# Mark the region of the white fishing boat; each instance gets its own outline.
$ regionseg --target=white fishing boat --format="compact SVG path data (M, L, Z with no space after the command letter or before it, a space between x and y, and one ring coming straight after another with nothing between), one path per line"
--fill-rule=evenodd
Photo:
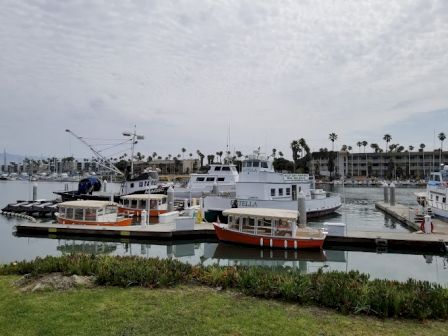
M211 192L214 186L218 186L219 190L226 192L235 192L236 184L239 180L238 172L234 164L211 164L209 170L205 173L199 173L191 174L188 181L185 185L174 185L174 195L175 199L182 199L191 197L196 198L201 197L205 193Z
M430 174L430 178L427 184L426 192L422 193L416 193L417 199L418 202L431 210L433 214L448 220L448 204L447 200L448 196L448 166L441 166L441 170L437 172L433 172Z
M217 216L225 220L222 216L222 211L230 207L237 208L269 208L274 209L297 210L297 197L299 193L303 194L306 200L306 210L308 218L318 217L330 214L336 211L341 205L341 199L339 194L329 193L321 189L315 189L315 179L307 174L286 174L275 172L272 162L266 157L255 151L254 155L250 155L242 164L242 170L239 176L239 180L236 184L235 193L227 193L219 190L204 197L203 205L206 221L215 221Z

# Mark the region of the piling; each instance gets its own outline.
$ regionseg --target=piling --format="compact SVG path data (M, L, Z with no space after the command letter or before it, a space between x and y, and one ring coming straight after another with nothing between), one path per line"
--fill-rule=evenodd
M38 187L37 183L33 183L33 190L32 195L33 193L32 200L35 201L37 200L37 191Z
M142 210L141 213L141 221L140 223L142 227L145 227L146 226L147 218L147 214L146 210Z
M150 187L147 187L147 191L148 197L146 204L147 208L147 222L148 226L150 224L150 220L151 214L150 215L151 203L151 196L150 198L151 192ZM146 224L146 219L145 221L145 226Z
M424 233L426 234L430 234L432 232L431 217L432 216L426 215L424 217Z
M174 190L172 186L170 186L167 191L167 208L168 212L170 212L174 211Z
M395 185L396 184L392 183L390 185L390 205L393 206L395 205Z
M299 192L297 197L298 205L298 217L299 215L298 222L298 226L301 228L305 228L306 226L307 221L306 212L306 207L305 203L306 203L305 195L301 192Z
M389 189L388 185L385 181L383 184L384 199L384 203L388 203L389 201L388 189Z
M106 192L107 190L107 180L104 180L103 183L103 192Z

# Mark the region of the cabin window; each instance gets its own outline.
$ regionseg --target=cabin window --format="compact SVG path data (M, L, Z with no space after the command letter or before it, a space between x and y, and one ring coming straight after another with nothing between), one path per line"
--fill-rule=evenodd
M134 183L130 183L130 188L134 188Z
M79 220L83 220L84 214L84 209L80 208L82 209L76 208L74 214L74 219Z
M139 182L139 187L143 187L143 182Z
M259 167L260 162L256 161L253 162L253 167Z
M200 182L204 181L204 177L198 177L197 176L196 181Z
M261 161L261 167L264 168L268 168L268 166L267 162L263 161L262 163Z
M167 201L166 198L162 198L162 204L166 204Z
M222 171L230 171L230 167L224 166L226 167L222 167Z
M213 181L216 179L213 177L207 177L206 180L208 182Z
M137 208L137 200L131 200L131 208Z
M290 196L291 192L291 189L290 188L286 188L286 195L289 196Z
M439 200L439 196L437 194L436 196L436 202L440 201Z
M224 177L219 177L218 176L217 181L223 182L225 179Z
M146 209L147 206L146 201L147 200L141 200L140 203L140 208L142 209Z
M275 196L275 188L271 188L271 196Z
M436 181L440 182L441 180L440 181L440 176L439 175L435 175L435 181Z
M151 201L150 199L150 207L151 209L155 209L157 206L157 200L152 199Z
M283 196L283 188L279 188L278 193L279 191L279 196Z
M97 216L100 216L104 215L104 209L100 208L102 209L98 209L97 212Z
M116 213L116 208L113 206L107 206L105 209L105 214L112 214Z
M443 197L442 200L443 203L446 203L446 197Z
M250 226L254 226L255 224L255 219L253 218L248 218L248 225Z
M73 217L73 208L67 208L66 211L67 209L66 214L66 218L68 219L72 219Z
M85 214L85 220L90 221L96 221L96 209L86 209Z
M221 166L217 166L216 168L215 166L215 171L221 171ZM223 170L224 170L224 169L223 168Z

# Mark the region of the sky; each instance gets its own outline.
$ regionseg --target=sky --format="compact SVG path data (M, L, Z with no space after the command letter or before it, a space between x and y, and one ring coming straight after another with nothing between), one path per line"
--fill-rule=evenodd
M407 0L363 1L356 0L288 1L246 0L233 1L215 0L154 1L148 0L1 0L0 8L0 147L10 153L29 155L86 157L91 155L89 149L64 130L68 128L107 155L119 155L128 148L123 146L105 150L108 145L123 139L122 132L136 128L137 133L146 136L135 147L144 154L155 152L162 156L180 154L183 147L194 155L198 149L205 155L228 148L248 154L260 146L267 154L274 148L290 156L289 144L294 139L305 138L312 150L332 146L327 136L334 131L338 136L335 149L345 144L356 148L356 142L364 140L384 146L383 135L389 133L393 143L415 147L424 142L427 149L441 143L433 135L448 130L448 1Z

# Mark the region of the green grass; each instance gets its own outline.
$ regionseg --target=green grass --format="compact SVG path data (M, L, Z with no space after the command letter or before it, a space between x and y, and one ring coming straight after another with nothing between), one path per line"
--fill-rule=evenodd
M0 334L4 336L9 335L275 335L443 335L448 335L448 323L437 321L422 322L390 319L383 320L362 316L344 315L324 309L304 307L293 304L270 300L253 298L231 291L217 291L213 289L199 286L183 286L167 289L100 287L93 289L75 289L67 291L52 291L29 293L23 293L10 284L18 276L0 276Z

